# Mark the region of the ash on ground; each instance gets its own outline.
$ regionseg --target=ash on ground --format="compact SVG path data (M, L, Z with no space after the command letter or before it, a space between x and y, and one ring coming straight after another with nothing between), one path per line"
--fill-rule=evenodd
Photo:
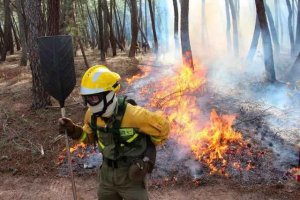
M74 152L71 153L73 172L79 175L87 174L91 174L97 172L98 168L101 166L103 159L102 154L99 152L98 147L92 146L86 146L85 148L81 147L77 148ZM59 165L59 175L63 176L67 176L69 173L67 158L66 156L63 156L62 161Z

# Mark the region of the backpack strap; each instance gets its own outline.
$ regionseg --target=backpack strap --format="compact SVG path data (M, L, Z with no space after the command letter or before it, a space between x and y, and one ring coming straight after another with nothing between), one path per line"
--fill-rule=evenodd
M126 102L127 96L120 96L122 97L118 97L118 106L117 113L115 117L115 119L113 125L113 129L120 129L121 125L125 112L127 105L127 100Z
M96 144L98 143L97 126L97 117L93 114L91 117L91 122L90 127L91 127L94 139L94 145L96 148Z

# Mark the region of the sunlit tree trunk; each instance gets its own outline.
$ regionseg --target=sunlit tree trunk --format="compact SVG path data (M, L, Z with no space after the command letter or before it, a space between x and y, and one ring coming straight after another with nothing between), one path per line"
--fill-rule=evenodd
M183 62L193 70L194 70L192 52L190 43L189 32L189 0L181 0L181 29L181 40L182 54Z
M259 21L261 31L262 35L263 45L264 55L264 59L266 74L267 80L271 82L275 82L276 80L274 65L273 52L272 43L271 39L270 32L268 25L265 11L264 2L263 0L255 0L257 13Z
M29 58L30 66L32 73L32 93L33 95L32 108L37 109L46 107L46 106L51 104L50 101L50 97L45 90L42 84L41 78L41 72L39 58L37 39L38 38L40 34L39 33L40 22L41 12L41 6L39 1L25 0L25 13L27 13L27 22L26 20L28 27L28 42Z
M131 35L132 33L131 44L129 53L129 57L135 57L136 48L138 33L138 27L137 8L137 4L136 0L130 0L131 12Z
M177 51L179 48L179 40L178 29L179 31L178 24L178 5L177 0L173 0L174 12L174 33L175 47Z
M12 22L12 28L15 41L16 45L16 48L18 52L20 49L20 43L18 35L19 34L18 31L19 33L18 29L18 25L17 25L15 20L14 17L13 12L11 16Z

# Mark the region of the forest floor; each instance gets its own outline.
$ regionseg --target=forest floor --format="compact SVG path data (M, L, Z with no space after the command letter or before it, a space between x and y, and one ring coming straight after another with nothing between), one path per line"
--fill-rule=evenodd
M31 72L29 66L23 67L19 66L19 59L20 55L18 54L12 56L8 56L7 61L0 64L0 175L1 179L0 184L0 199L6 200L11 199L72 199L72 193L70 179L59 175L57 162L60 154L64 148L64 139L58 136L57 120L60 116L60 111L57 102L52 98L53 105L47 109L37 110L31 110ZM196 184L192 181L177 183L167 183L159 186L149 183L149 193L150 199L209 199L214 200L221 199L225 200L236 199L291 199L299 199L300 193L299 185L294 181L289 181L284 184L266 185L262 184L258 185L242 185L225 178L212 177L208 181L204 181ZM80 124L83 118L85 108L82 103L79 93L80 78L85 70L84 63L80 55L75 58L75 64L77 80L76 87L66 102L66 107L67 115L73 119L76 123ZM124 80L131 77L139 72L138 64L147 62L147 59L152 59L150 54L143 55L141 54L135 59L129 59L126 54L121 54L114 58L109 57L105 64L111 69L119 73ZM96 173L76 175L77 193L80 199L96 199ZM101 63L96 52L90 51L87 53L90 66ZM126 88L126 83L123 82L121 87ZM75 145L72 141L70 145Z

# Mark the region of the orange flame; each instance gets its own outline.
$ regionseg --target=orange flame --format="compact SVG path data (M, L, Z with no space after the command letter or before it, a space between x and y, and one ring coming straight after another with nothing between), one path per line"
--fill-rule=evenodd
M151 67L149 66L144 66L142 67L141 66L137 67L141 70L141 73L138 74L126 79L127 83L130 84L136 81L137 80L141 79L149 75L151 71Z
M70 153L72 153L76 151L78 149L85 149L87 148L87 144L81 143L77 143L79 144L76 144L72 147L70 147ZM64 162L65 158L65 154L61 153L58 158L58 161L56 163L57 165L61 165ZM76 156L82 159L85 155L83 152L78 152L78 154ZM64 148L63 151L64 153L66 150L66 148Z
M227 115L219 116L215 110L211 111L210 121L206 123L201 122L200 118L202 114L198 104L197 99L203 92L204 86L206 82L205 75L205 71L203 67L195 62L194 65L194 71L188 64L184 64L172 73L171 71L168 76L162 76L161 80L157 82L141 88L140 93L142 95L148 95L152 93L148 106L152 108L158 108L162 110L171 123L171 130L172 136L181 144L189 147L197 159L205 163L209 168L211 173L217 173L229 176L225 171L226 166L228 165L227 154L234 153L240 148L246 146L241 134L233 130L232 125L235 119L235 115ZM249 170L254 168L250 160L244 168L240 163L235 163L232 167L236 169L240 169Z

